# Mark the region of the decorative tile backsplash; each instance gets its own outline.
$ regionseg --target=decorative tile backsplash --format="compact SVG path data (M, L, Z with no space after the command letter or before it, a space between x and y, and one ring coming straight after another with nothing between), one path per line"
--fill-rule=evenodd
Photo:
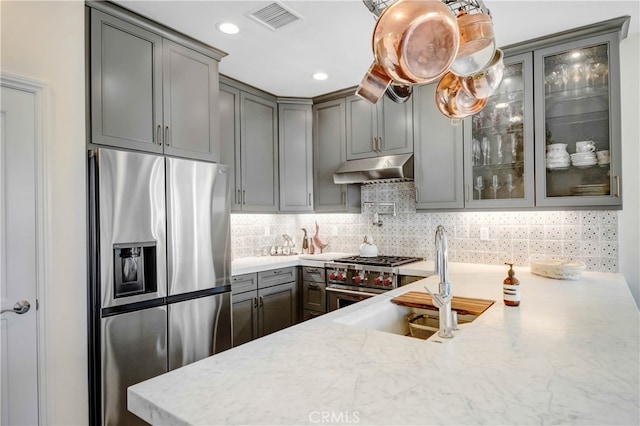
M499 264L512 260L516 265L527 266L530 254L543 254L557 258L584 261L590 271L619 272L618 249L618 211L547 211L542 212L435 212L399 214L395 216L378 215L382 226L373 226L373 213L351 214L235 214L231 214L232 252L234 258L253 256L267 252L272 245L282 245L282 234L289 234L295 243L295 248L300 252L303 233L302 228L306 228L310 236L314 235L316 220L320 228L319 237L330 244L325 251L356 253L366 234L372 235L380 254L418 256L428 259L433 259L435 228L440 224L445 227L449 245L449 260L468 263Z

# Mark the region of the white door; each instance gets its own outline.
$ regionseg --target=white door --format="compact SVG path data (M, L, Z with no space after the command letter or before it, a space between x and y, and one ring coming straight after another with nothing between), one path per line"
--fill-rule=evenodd
M0 425L38 425L38 348L36 296L37 280L37 248L36 179L38 171L36 167L36 98L33 92L7 87L3 83L0 100L0 305L2 311L0 318L0 390L1 398ZM25 310L27 302L31 308L21 314L14 312ZM17 303L24 306L13 310Z

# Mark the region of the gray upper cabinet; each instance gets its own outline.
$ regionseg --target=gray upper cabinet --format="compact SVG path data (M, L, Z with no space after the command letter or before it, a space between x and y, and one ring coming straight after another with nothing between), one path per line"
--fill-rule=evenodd
M279 152L280 212L306 212L313 211L313 169L312 136L312 106L310 101L304 102L297 102L292 101L282 101L278 104L279 134L278 144Z
M463 125L452 126L451 120L442 115L434 103L436 84L423 85L425 86L414 87L413 100L415 150L414 159L416 194L416 209L455 209L464 207L463 184Z
M317 103L313 105L313 128L314 194L314 212L347 212L360 211L360 187L355 185L336 185L333 180L333 173L346 159L346 121L345 98L340 98Z
M346 97L347 160L366 158L387 155L409 153L413 153L413 125L412 104L411 100L400 105L385 96L374 106L356 95Z
M168 40L163 40L163 67L164 133L165 153L172 155L218 162L220 160L218 88L218 61Z
M233 87L224 84L220 84L219 102L220 118L220 163L232 166L233 172L229 174L230 190L231 211L241 211L242 207L242 191L240 130L240 91Z
M534 51L535 63L536 174L537 206L622 206L621 189L621 128L619 62L619 30L614 32L552 46ZM551 151L563 153L567 161L561 164L553 158L557 155ZM578 146L590 142L594 151L581 151Z
M163 128L162 105L162 37L100 11L91 10L91 139L93 143L161 153L163 149L161 135Z
M534 206L534 185L533 64L531 52L504 58L505 68L503 80L494 94L488 98L485 108L480 112L465 120L465 206L473 208L514 208Z
M212 161L219 161L218 84L218 60L169 40L143 27L95 9L91 9L91 143Z
M278 164L277 123L277 103L245 92L241 92L240 100L241 104L241 128L242 190L242 211L273 212L278 211Z
M226 84L221 83L219 96L221 152L221 163L232 166L230 185L232 211L263 212L274 212L278 210L278 183L277 102L267 99Z

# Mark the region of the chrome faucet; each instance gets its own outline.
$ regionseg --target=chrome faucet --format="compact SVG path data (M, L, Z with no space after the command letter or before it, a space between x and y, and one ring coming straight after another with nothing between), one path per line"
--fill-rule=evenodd
M443 226L439 225L436 230L435 239L435 274L440 274L439 292L436 294L432 293L426 286L424 287L431 296L435 306L439 308L439 329L438 336L444 338L453 338L454 320L451 307L452 296L448 276L448 247L446 234Z

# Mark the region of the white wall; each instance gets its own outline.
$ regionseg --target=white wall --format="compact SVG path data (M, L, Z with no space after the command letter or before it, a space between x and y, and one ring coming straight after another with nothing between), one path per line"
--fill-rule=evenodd
M640 73L640 34L634 34L621 42L621 76L622 132L623 174L622 178L623 194L623 209L619 216L620 248L620 266L638 306L640 306L640 84L638 80Z
M42 302L46 318L46 377L47 413L41 424L64 425L87 424L88 418L87 374L86 265L85 132L84 1L53 2L1 1L1 71L46 82L51 90L51 106L49 110L50 136L44 140L45 150L49 157L47 179L50 198L48 202L50 252L47 290Z

